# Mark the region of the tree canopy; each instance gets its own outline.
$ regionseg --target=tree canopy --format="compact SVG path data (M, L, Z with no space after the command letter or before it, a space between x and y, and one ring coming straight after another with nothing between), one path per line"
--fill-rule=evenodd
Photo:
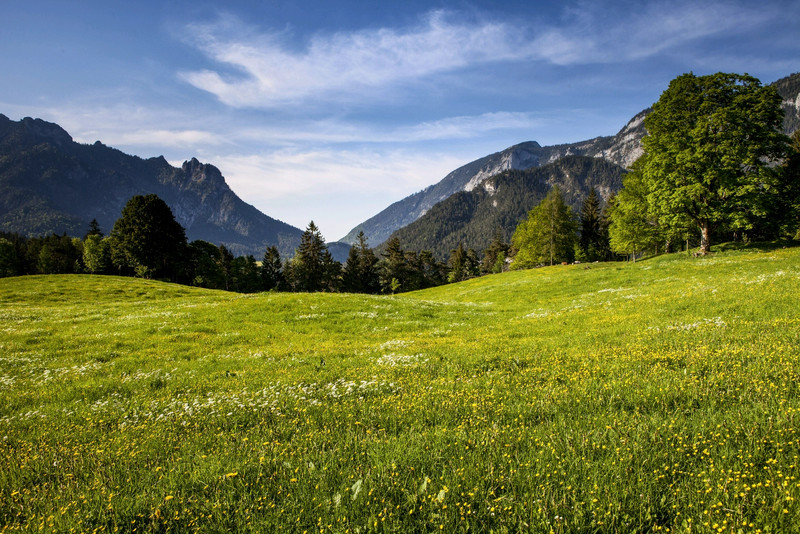
M558 186L554 186L541 203L532 209L528 214L528 218L519 224L512 238L512 244L517 249L517 253L511 265L511 269L520 269L529 268L544 264L552 264L565 261L570 262L574 259L574 247L576 239L576 224L572 210L565 202L562 192Z
M648 133L643 140L646 156L642 168L650 210L665 226L682 226L687 217L699 228L701 253L709 252L711 231L722 225L732 229L749 229L757 217L762 217L773 207L779 190L780 173L776 172L774 163L785 154L787 137L781 132L783 116L780 97L773 87L764 87L756 78L746 75L720 73L701 77L690 73L675 78L644 121Z
M133 196L126 204L119 219L115 223L111 233L111 252L113 263L122 270L128 270L145 277L161 277L174 278L178 272L187 242L184 228L176 220L168 205L155 194Z

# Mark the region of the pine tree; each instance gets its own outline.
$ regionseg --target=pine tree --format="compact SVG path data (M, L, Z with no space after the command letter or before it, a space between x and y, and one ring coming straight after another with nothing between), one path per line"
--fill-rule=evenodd
M312 220L301 237L301 242L291 263L292 285L296 291L316 292L321 291L334 291L338 286L338 277L341 265L333 260L328 250L320 231Z
M597 261L607 259L610 251L609 246L609 238L607 229L601 208L601 200L594 187L584 201L581 207L579 223L580 234L579 245L584 260L589 261Z
M276 246L273 245L267 248L262 262L260 274L262 287L265 291L276 290L283 290L285 285L285 281L280 254Z
M218 268L223 280L225 290L230 291L232 287L233 277L233 267L234 255L223 245L219 245L219 255L217 261Z
M447 269L446 265L437 261L431 250L423 250L417 255L418 265L418 270L421 278L420 289L442 285L445 281L445 273Z
M457 248L452 251L448 264L450 271L448 277L448 282L453 283L462 281L467 279L467 253L464 248L463 243L459 243Z
M481 263L481 272L484 274L502 272L505 266L505 260L508 255L510 247L504 240L501 228L497 227L492 241L483 254L483 260Z
M409 277L409 271L404 252L397 237L391 237L387 243L386 248L382 255L383 259L380 269L380 276L381 286L384 292L391 293L406 291L408 287Z
M84 239L89 236L97 236L102 238L104 235L97 220L93 218L89 225L89 229Z
M362 230L357 237L357 242L351 246L348 257L342 272L342 287L344 291L356 293L378 293L380 289L380 283L377 266L378 260L374 253L368 246L366 237Z

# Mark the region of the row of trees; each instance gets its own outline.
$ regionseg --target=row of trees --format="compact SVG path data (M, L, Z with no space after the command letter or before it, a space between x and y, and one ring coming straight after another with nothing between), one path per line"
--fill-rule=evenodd
M554 186L543 201L529 212L528 217L519 224L512 237L513 253L512 269L525 269L543 265L577 261L605 261L617 259L610 246L609 223L605 213L601 206L602 200L594 187L582 204L580 212L576 217L571 207L567 204L559 187Z
M236 257L225 247L200 240L187 243L185 232L165 203L155 195L131 197L108 237L104 235L94 220L83 239L55 235L29 239L15 234L0 234L0 276L79 273L108 274L162 279L201 287L250 293L261 291L342 291L362 293L392 293L430 287L447 282L452 270L426 250L421 253L404 251L397 239L391 240L380 258L376 256L361 232L344 265L333 259L318 228L312 221L304 233L293 259L282 259L276 247L267 247L260 265L252 255ZM463 279L468 275L461 273L456 278ZM470 259L476 254L470 250Z
M648 252L671 251L683 243L699 245L699 254L707 254L714 240L800 238L800 131L795 132L791 140L782 133L783 114L780 97L774 87L763 87L758 80L747 75L719 74L707 76L683 75L673 80L645 120L644 152L623 180L623 187L617 196L611 198L602 212L595 191L585 200L578 220L555 187L517 228L512 239L516 252L511 268L524 268L575 260L613 259L614 254L636 256Z
M699 254L708 254L713 241L742 239L759 240L800 237L800 132L795 132L791 140L782 132L783 114L780 96L772 86L764 87L752 76L720 73L707 76L696 76L690 73L674 79L645 120L648 135L643 139L644 153L623 180L623 189L611 204L609 212L611 245L614 250L631 255L654 250L671 250L684 241L699 241Z
M684 242L699 241L700 253L708 253L713 239L800 237L800 131L790 141L781 131L783 114L779 94L748 75L720 74L709 76L683 75L673 80L645 120L644 153L623 180L623 189L602 208L600 196L592 189L576 217L556 186L515 230L511 245L504 243L500 230L482 256L459 243L447 264L437 261L430 251L405 252L396 236L387 243L378 258L361 233L343 265L333 259L317 226L311 221L293 258L283 260L274 246L267 249L260 266L253 256L235 257L224 247L201 241L187 242L185 233L167 205L155 195L135 196L127 203L109 236L103 236L95 221L83 239L60 236L26 239L11 235L0 236L0 276L36 273L106 273L164 279L198 286L245 292L268 290L391 293L420 289L505 270L509 263L513 270L563 262L609 260L650 251L669 250Z

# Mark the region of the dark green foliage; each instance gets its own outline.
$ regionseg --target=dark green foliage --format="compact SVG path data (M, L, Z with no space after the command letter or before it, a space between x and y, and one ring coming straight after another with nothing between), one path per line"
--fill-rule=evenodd
M241 293L254 293L262 290L263 286L260 269L255 259L252 255L235 257L231 264L231 286L230 290Z
M787 235L792 236L796 239L800 239L800 130L796 130L792 135L789 150L789 154L782 170L784 174L783 186L784 188L780 196L782 200L782 205L780 210L784 215L782 222L783 229L783 233Z
M718 73L710 76L683 75L673 80L645 120L648 133L643 140L647 156L642 167L643 177L646 183L649 211L656 215L661 225L672 228L683 227L686 219L691 220L699 231L702 254L709 251L712 231L721 227L736 231L753 229L757 221L774 213L780 190L780 173L776 172L773 164L784 155L787 141L781 130L783 118L781 99L774 87L763 87L757 79L747 75Z
M133 196L123 208L121 216L115 223L110 236L111 257L116 268L122 273L135 274L142 277L167 278L176 280L181 271L182 261L185 257L186 237L183 227L176 221L168 205L155 194Z
M226 284L225 275L220 265L221 253L219 247L209 242L200 240L195 240L188 244L188 279L191 284L195 286L213 289L226 289Z
M20 274L20 262L14 242L0 236L0 277L8 277Z
M480 275L480 262L474 249L465 250L463 244L459 243L458 247L452 251L448 264L449 272L447 280L451 283L463 281Z
M493 240L483 253L483 259L480 266L481 274L498 273L503 272L506 268L506 259L510 252L510 245L504 241L502 229L497 228Z
M396 293L410 290L411 286L410 282L411 280L410 271L406 261L405 254L397 237L391 237L387 243L385 250L382 254L383 258L380 271L380 281L382 289L385 293Z
M267 291L276 290L282 290L286 289L286 283L283 271L282 261L278 250L276 246L271 246L266 249L261 267L261 281L263 290Z
M223 289L227 290L231 290L234 274L233 267L234 256L225 245L220 245L218 248L219 254L216 261L219 270L221 274L224 285Z
M296 291L314 292L325 291L334 291L338 288L341 265L333 259L328 250L318 227L311 221L302 236L300 244L291 263L291 269L286 273L292 289Z
M97 220L98 219L92 219L89 224L89 229L87 233L84 237L84 239L89 236L96 236L103 237L104 235Z
M541 202L554 183L560 186L566 201L574 210L579 210L583 201L594 187L606 197L620 189L625 169L603 159L580 156L568 156L548 165L523 171L511 170L492 177L471 191L457 193L437 204L416 221L393 233L409 250L431 250L436 257L442 260L449 258L452 251L462 242L467 249L484 250L490 245L497 228L501 230L504 241L509 241L518 224L524 219L529 210Z
M413 251L408 251L404 254L409 275L408 284L408 290L414 290L423 289L440 285L446 283L447 273L447 266L442 262L437 261L430 251L424 250L418 253Z
M381 260L378 265L381 290L385 293L397 293L417 290L440 285L446 282L448 270L447 266L437 260L430 251L424 250L418 253L414 251L404 251L398 238L392 237L385 245Z
M80 240L71 238L65 234L60 236L54 235L41 239L37 260L37 272L41 274L65 274L81 272L82 268L82 248Z
M564 200L563 194L558 186L554 186L542 202L530 211L527 219L520 224L515 231L511 241L517 252L511 265L511 269L525 269L542 265L573 261L577 227L571 207Z
M601 199L594 187L593 187L581 206L579 221L579 230L580 234L579 245L583 261L598 261L610 259L611 252L609 243L608 226L601 207Z
M342 290L347 292L377 294L380 290L380 281L378 269L378 260L374 253L369 247L365 236L363 232L359 232L357 239L357 243L351 246L350 251L342 272Z

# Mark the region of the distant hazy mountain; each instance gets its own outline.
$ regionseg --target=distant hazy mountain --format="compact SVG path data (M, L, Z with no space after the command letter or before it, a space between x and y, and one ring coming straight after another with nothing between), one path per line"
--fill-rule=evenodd
M461 191L438 203L417 220L393 233L391 237L398 237L403 247L408 250L431 250L440 260L446 260L459 243L480 252L489 246L497 228L501 229L505 239L509 241L516 227L530 209L537 205L555 184L560 187L568 204L577 212L592 187L596 188L601 197L606 200L621 188L625 168L601 158L582 156L565 156L549 164L524 170L509 170L483 180L479 186L467 191Z
M393 204L371 218L355 227L341 241L353 244L359 231L364 231L370 244L377 245L383 242L394 232L420 218L440 202L457 193L472 191L488 178L506 170L523 170L547 164L569 155L576 155L600 158L627 168L642 154L641 139L645 136L644 119L650 110L646 109L635 116L615 136L606 136L575 143L542 147L537 142L525 142L471 162L453 171L438 183ZM772 83L783 97L783 108L786 114L784 129L787 135L800 128L800 72Z
M126 202L134 195L155 193L169 205L179 223L185 227L189 241L200 239L227 246L235 255L252 254L259 260L268 246L276 245L284 256L292 255L303 231L265 215L233 193L216 167L191 159L178 168L171 166L163 157L144 159L126 154L97 142L93 145L77 144L61 126L38 119L25 118L17 123L0 114L0 230L28 235L40 235L52 233L84 236L91 220L96 218L105 233L109 233Z

